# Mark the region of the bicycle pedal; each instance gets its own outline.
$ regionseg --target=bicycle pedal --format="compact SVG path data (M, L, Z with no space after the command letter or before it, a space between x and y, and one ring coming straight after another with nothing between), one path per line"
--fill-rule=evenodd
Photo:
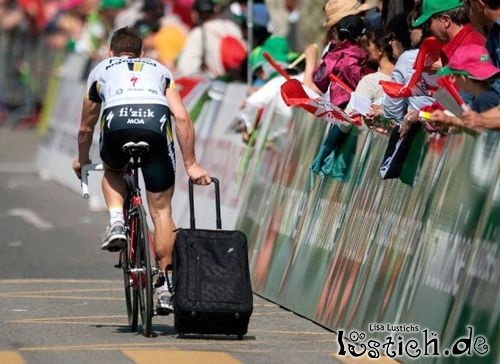
M155 309L155 315L162 316L167 316L174 311L171 310L166 308L158 307L158 305Z

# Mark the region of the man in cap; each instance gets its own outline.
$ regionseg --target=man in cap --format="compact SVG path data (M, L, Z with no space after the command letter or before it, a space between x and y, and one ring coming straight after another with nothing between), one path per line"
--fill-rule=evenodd
M446 65L453 54L459 46L473 44L484 45L486 40L478 31L473 28L469 21L468 15L462 0L423 0L422 13L412 24L413 27L418 27L423 25L428 27L431 34L444 43L441 54L442 65Z

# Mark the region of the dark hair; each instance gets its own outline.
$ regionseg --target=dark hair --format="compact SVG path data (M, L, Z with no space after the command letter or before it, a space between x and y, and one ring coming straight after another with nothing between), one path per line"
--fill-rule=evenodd
M393 53L393 48L391 44L392 36L391 32L384 28L381 28L367 32L367 37L369 41L376 45L376 47L386 53L387 57L392 63L396 63L396 58Z
M127 54L131 54L136 57L140 57L142 50L142 40L137 31L130 27L124 27L115 31L111 37L110 46L111 51L117 56L125 53Z
M470 23L470 20L469 15L465 7L461 6L453 9L436 14L432 17L435 18L444 15L448 15L453 23L460 25L464 25Z
M363 20L360 16L351 15L341 18L335 27L340 41L347 39L352 42L356 42L357 38L361 36L366 32L366 28Z
M497 0L483 0L483 1L487 6L488 7L492 9L500 9L500 2Z
M201 22L204 22L209 19L215 14L216 10L216 4L211 0L196 0L193 4L193 8L198 14L198 16Z
M407 22L408 13L403 12L393 16L389 21L387 25L387 29L392 33L392 38L398 40L402 45L404 49L411 49L411 40L409 32L409 26Z

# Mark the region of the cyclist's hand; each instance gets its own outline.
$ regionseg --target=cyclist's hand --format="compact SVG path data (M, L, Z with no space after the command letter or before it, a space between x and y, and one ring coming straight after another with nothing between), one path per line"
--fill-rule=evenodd
M81 178L81 164L78 159L74 159L72 163L72 167L76 175L80 180Z
M186 167L186 171L189 177L190 177L194 184L201 185L207 185L211 183L211 179L210 176L206 170L196 163L191 164L191 165Z

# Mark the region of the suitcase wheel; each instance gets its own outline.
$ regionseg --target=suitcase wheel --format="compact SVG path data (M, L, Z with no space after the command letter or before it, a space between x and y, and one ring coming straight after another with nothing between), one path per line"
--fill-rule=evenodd
M243 334L238 334L237 336L238 340L243 340Z

